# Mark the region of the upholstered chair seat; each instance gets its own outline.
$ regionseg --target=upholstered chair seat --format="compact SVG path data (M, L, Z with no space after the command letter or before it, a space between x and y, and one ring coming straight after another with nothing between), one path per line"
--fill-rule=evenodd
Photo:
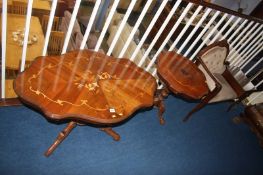
M206 78L206 81L210 91L205 97L203 97L201 102L191 111L188 114L184 120L185 121L195 112L199 110L204 107L208 103L220 102L223 101L232 100L236 103L241 101L250 94L255 91L254 89L247 91L243 89L243 85L239 83L229 70L228 65L226 61L229 51L229 46L226 40L223 40L212 44L206 47L199 52L196 59L196 63L198 67L204 74Z

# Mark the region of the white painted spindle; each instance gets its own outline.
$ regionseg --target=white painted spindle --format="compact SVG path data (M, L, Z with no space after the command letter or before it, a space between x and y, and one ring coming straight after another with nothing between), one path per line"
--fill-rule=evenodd
M202 42L201 44L191 56L190 59L191 61L196 55L208 41L213 34L217 31L217 29L227 17L228 15L229 14L224 14L222 18L218 21L214 27L210 32L205 38Z
M107 55L110 56L118 40L121 33L122 32L125 25L129 17L136 2L136 0L132 0L127 10L127 11L124 16L121 23L118 28L116 33L108 50Z
M62 50L62 54L66 53L69 41L71 37L72 32L76 18L78 11L80 6L81 0L76 0L74 8L70 21L68 28L68 29L65 39Z
M127 40L124 45L124 46L121 51L118 57L121 58L123 57L127 49L135 34L138 29L138 28L142 21L146 13L152 2L152 0L148 0L143 9L132 30Z
M168 1L169 0L163 0L162 4L161 4L153 18L146 30L144 34L136 48L131 57L130 60L134 61L135 58L137 54L141 48L143 44L147 38L150 32L158 18L163 10L165 6Z
M230 22L232 22L235 17L236 16L231 15L231 16L227 21L225 25L219 30L215 37L211 40L209 44L211 44L215 42L222 34L222 33L226 28L227 27L229 26Z
M220 11L216 11L216 12L205 26L201 32L198 36L190 46L184 54L184 57L188 57L188 55L197 43L209 28L215 20L220 13L221 13Z
M25 30L23 44L22 56L21 61L21 65L20 70L21 72L24 71L25 64L26 58L27 49L28 41L30 27L30 23L32 11L33 0L29 0L28 2L27 13L26 19Z
M245 59L240 59L236 62L235 63L231 62L230 65L235 65L235 66L239 65L239 66L243 67L244 64L246 64L246 62L251 60L252 59L261 51L263 47L262 44L263 44L262 41L262 37L261 40L258 40L257 43L246 52L243 57Z
M230 29L223 35L222 39L223 39L227 38L229 34L233 31L240 22L242 19L242 18L237 17L238 19L233 23L235 24L231 25ZM229 41L230 41L230 39L226 39Z
M42 56L45 56L47 52L48 42L49 44L50 35L53 23L55 13L57 5L57 0L53 0L52 3L51 9L50 13L49 18L47 29L45 37L44 46L42 53Z
M263 57L261 57L261 59L251 67L250 66L249 71L248 69L245 73L245 75L247 75L258 65L263 61Z
M263 82L263 78L255 87L258 88Z
M245 37L242 35L245 35L243 34L247 32L247 30L255 23L252 21L243 29L245 30L241 30L243 31L238 35L234 41L229 43L233 49L230 50L229 56L228 57L230 61L232 59L230 58L234 52L235 52L239 45L237 42L240 41L240 38L243 39L240 37Z
M237 54L239 54L239 53L242 47L243 48L249 40L248 36L249 37L250 35L250 38L255 35L255 33L253 33L254 35L251 35L252 31L253 32L259 31L255 29L257 28L259 24L257 24L253 26L251 30L249 30L246 34L237 44L234 48L235 52L232 52L232 54L229 54L229 59L232 60L234 59ZM233 51L232 49L231 51Z
M237 34L239 34L239 31L243 29L243 28L248 22L248 21L246 18L239 27L238 25L238 27L235 31L230 37L228 40L228 41L232 41L233 38L236 37Z
M97 0L93 9L91 16L89 20L89 22L86 29L83 39L81 43L80 49L83 50L85 46L87 41L92 27L97 13L101 2L101 0Z
M261 96L262 96L263 96L263 91L259 93L250 99L249 100L248 105L253 104L254 101ZM263 98L263 97L262 97L262 98Z
M189 40L192 39L193 35L197 33L196 32L203 23L204 21L212 10L213 9L208 8L210 9L206 9L206 10L202 17L195 26L194 28L186 39L180 47L177 52L180 53L181 53L184 48L185 48L186 44L188 44Z
M120 0L115 0L109 13L108 17L107 17L103 28L100 35L94 50L97 51L99 50L104 37L106 33L112 18L115 12L117 7Z
M140 61L138 65L138 66L142 66L142 65L146 59L152 49L159 38L163 32L168 23L173 16L176 10L180 4L181 2L181 0L180 0L176 2L172 9L169 13L162 25L160 29L158 31L148 48L143 56Z
M245 56L253 50L254 50L254 48L258 45L257 42L258 41L260 41L260 37L262 37L263 36L263 32L262 30L261 34L260 34L255 37L254 36L255 35L251 35L253 36L251 39L254 38L253 41L252 41L248 44L249 43L244 43L243 46L243 47L240 47L240 49L236 52L238 52L242 49L242 50L239 55L240 57L241 55L240 59L237 58L239 58L237 55L236 59L233 60L233 62L235 61L237 62L233 65L237 65L238 63L243 61L244 60L250 59L245 57ZM249 39L246 41L250 41L250 39ZM244 46L245 46L247 47L243 48ZM254 34L256 34L255 32Z
M147 67L146 70L148 71L153 64L154 62L157 58L160 53L168 42L174 33L175 31L178 27L184 18L191 7L192 5L189 3L174 25L171 30L168 34L158 50L157 51L153 57L151 61Z
M201 10L202 8L202 6L199 6L195 11L194 13L186 24L183 29L180 33L176 38L176 39L171 46L169 50L174 50L176 46L189 27L192 23L195 18Z
M6 76L5 74L6 68L5 70L6 60L6 40L7 24L7 0L3 0L2 3L2 31L1 35L2 39L2 47L1 62L2 66L1 64L1 98L5 98L5 80Z

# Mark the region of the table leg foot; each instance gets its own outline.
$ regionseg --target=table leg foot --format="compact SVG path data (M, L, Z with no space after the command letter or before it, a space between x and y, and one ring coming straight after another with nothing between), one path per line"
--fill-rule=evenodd
M101 131L103 131L112 137L115 141L119 141L120 139L120 135L111 128L109 127L105 128L100 128Z
M45 153L45 157L46 155L47 157L53 153L53 152L58 146L69 134L72 130L73 129L76 127L77 123L72 121L71 121L64 130L60 132L55 141L48 149Z

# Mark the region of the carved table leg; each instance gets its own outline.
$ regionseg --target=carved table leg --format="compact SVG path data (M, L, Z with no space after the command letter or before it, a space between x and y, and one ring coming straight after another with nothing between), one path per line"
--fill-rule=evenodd
M47 157L53 153L53 152L57 147L69 134L72 130L73 129L76 127L77 123L72 121L71 122L70 121L65 129L64 127L64 130L60 132L55 141L49 148L45 153L45 157L46 155Z
M103 131L112 137L115 141L119 141L120 139L120 135L111 128L109 127L105 128L100 128L101 131Z
M164 125L165 123L165 121L163 117L163 113L165 112L165 107L163 101L163 99L159 98L155 98L154 100L154 104L158 109L159 110L158 113L159 121L161 125Z
M168 96L168 89L164 88L165 89L157 90L157 92L154 99L154 105L159 109L158 114L159 120L161 125L164 125L165 123L165 121L163 117L163 113L165 112L165 108L163 100L164 100L164 98Z

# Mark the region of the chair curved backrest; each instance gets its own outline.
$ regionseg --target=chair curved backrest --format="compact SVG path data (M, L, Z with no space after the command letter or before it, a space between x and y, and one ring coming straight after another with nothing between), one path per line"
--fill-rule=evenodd
M201 50L197 56L198 57L203 61L211 73L216 73L221 74L225 71L226 67L225 62L227 57L229 53L229 46L226 40L221 40L223 41L216 42L208 46L202 50Z

